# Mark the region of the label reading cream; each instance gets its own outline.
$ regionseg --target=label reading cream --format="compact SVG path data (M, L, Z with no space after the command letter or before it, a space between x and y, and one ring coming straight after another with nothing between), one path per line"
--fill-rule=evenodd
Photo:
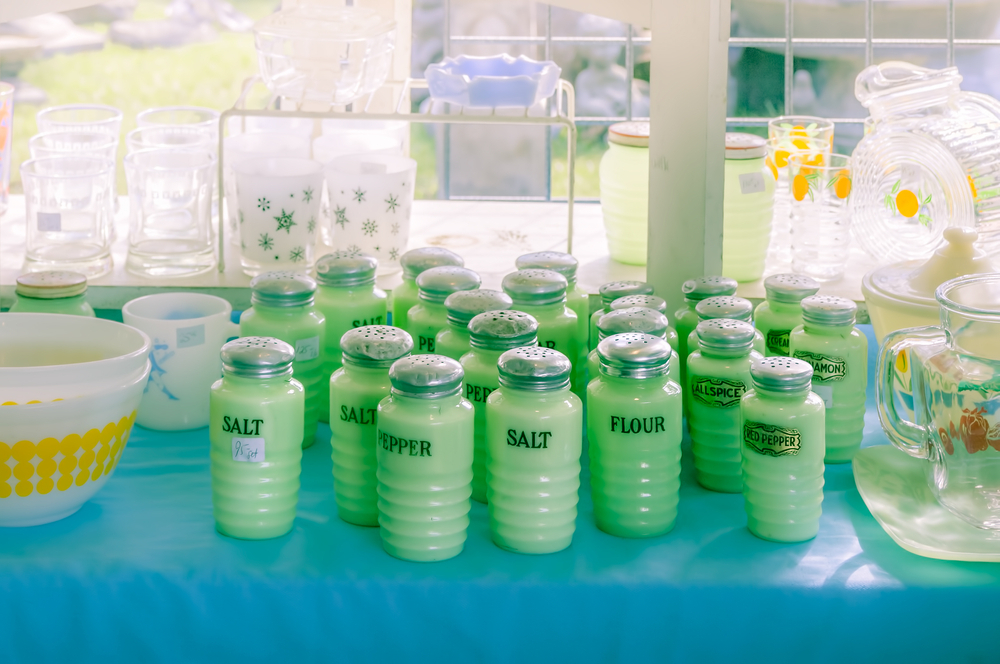
M773 329L768 331L765 342L768 352L779 354L787 356L789 352L789 339L791 330L786 329L784 330Z
M265 439L262 437L244 438L240 437L232 437L232 457L233 461L244 462L261 462L265 461Z
M295 361L308 361L317 359L319 356L319 337L315 336L296 341L295 348Z
M813 382L826 383L842 381L846 377L847 371L847 361L843 358L819 354L806 351L796 351L794 355L795 359L800 359L810 364L813 368Z
M423 457L431 457L431 442L426 440L406 439L390 435L381 430L378 430L377 439L377 444L391 453L396 453L400 455L416 456Z
M735 380L694 376L692 382L692 395L699 402L707 406L715 408L726 409L738 406L741 398L748 388L742 381Z
M743 439L748 448L762 455L776 457L797 455L801 447L801 433L797 430L768 424L746 421L743 426Z
M490 394L494 391L494 388L474 385L467 383L465 385L465 398L472 402L485 403Z

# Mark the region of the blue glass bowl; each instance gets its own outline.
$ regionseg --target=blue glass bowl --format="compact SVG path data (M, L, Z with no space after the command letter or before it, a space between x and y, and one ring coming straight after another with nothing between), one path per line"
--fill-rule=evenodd
M529 107L551 96L554 92L562 70L552 61L535 61L523 56L515 58L506 54L488 57L460 56L427 66L425 74L431 97L437 100L474 108L517 107Z

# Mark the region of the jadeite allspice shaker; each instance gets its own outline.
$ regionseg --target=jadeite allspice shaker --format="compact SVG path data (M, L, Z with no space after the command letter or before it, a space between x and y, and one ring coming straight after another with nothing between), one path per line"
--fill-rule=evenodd
M473 404L475 411L475 425L472 498L481 503L487 503L486 476L486 400L499 386L499 374L498 361L503 352L516 348L537 345L538 322L530 315L518 311L507 310L486 312L475 316L469 324L471 350L460 359L465 375L465 398Z
M316 281L307 275L293 272L269 272L258 275L251 282L251 308L243 312L240 319L240 336L268 336L277 338L291 345L295 352L293 370L295 378L305 389L304 437L302 443L303 448L311 446L315 441L321 398L329 392L322 384L330 378L324 378L321 351L325 342L325 318L315 307Z
M616 281L603 284L599 289L599 293L602 303L602 307L593 313L590 317L588 336L589 340L588 349L592 351L596 348L598 341L597 323L601 316L611 311L611 304L618 298L633 295L653 295L653 287L648 283L637 281Z
M680 362L672 347L677 344L677 335L669 325L666 317L663 313L646 307L637 306L624 309L617 309L603 315L598 322L598 343L609 336L624 333L643 333L662 338L668 342L672 349L670 361L670 377L680 385ZM599 367L600 363L596 347L588 356L588 374L591 381L600 375Z
M244 337L228 342L221 350L223 377L212 385L210 396L210 453L212 484L213 510L217 530L224 535L244 539L266 539L282 536L291 529L295 518L300 482L305 396L303 386L292 377L294 350L289 344L274 338Z
M414 340L414 354L431 354L436 352L436 337L439 331L447 327L447 311L444 303L448 296L456 292L479 289L481 282L480 276L473 271L462 267L445 266L432 268L421 273L417 280L419 302L409 310L407 317L407 330Z
M673 352L666 340L642 333L626 333L607 337L598 344L597 352L600 358L600 375L588 385L588 410L587 417L592 495L597 526L607 533L622 537L653 537L670 531L675 526L680 486L682 423L682 394L680 386L669 377L669 362Z
M390 393L389 367L397 360L409 355L413 347L412 339L405 331L395 327L378 325L355 328L345 333L341 339L343 366L335 372L330 381L331 440L335 499L340 518L350 523L365 526L378 526L377 462L376 455L377 429L376 424L378 403Z
M463 371L459 362L443 356L431 354L403 358L393 364L389 372L391 393L379 404L377 415L378 506L383 548L392 556L406 560L427 562L444 560L458 555L463 549L469 522L473 454L474 414L472 405L461 396Z
M808 362L813 368L812 391L822 398L826 406L825 432L826 436L825 463L844 463L852 460L859 449L863 436L867 378L867 337L854 326L858 305L845 298L815 295L802 300L803 325L794 329L790 337L790 356Z
M734 295L738 287L737 282L733 279L721 276L708 276L685 281L681 289L686 303L674 315L674 325L678 335L679 346L677 350L680 360L682 385L686 385L686 364L689 353L695 349L688 347L688 340L691 333L700 321L695 310L696 305L701 301L710 297Z
M583 404L570 390L572 365L568 357L556 350L539 346L513 349L502 354L499 360L499 388L487 399L487 493L492 539L499 547L519 553L540 554L557 552L569 546L575 531L583 438Z
M723 318L742 321L752 324L753 304L747 299L736 296L718 296L703 300L696 305L695 309L699 322ZM755 350L763 355L765 351L765 341L760 332L755 330L753 346ZM696 329L689 334L687 342L689 354L698 348L697 333Z
M780 542L798 542L813 538L818 532L823 497L825 440L825 407L822 399L811 391L812 367L803 361L784 357L771 357L751 364L752 388L741 399L742 460L744 505L748 518L748 528L758 538Z
M316 295L316 307L325 317L325 342L322 349L323 371L322 390L320 401L319 422L329 422L329 379L341 365L340 338L349 330L360 327L387 324L387 298L385 293L375 285L376 272L378 263L375 258L362 254L350 255L347 251L324 255L317 261L316 268L318 287Z
M687 378L689 382L685 394L688 400L688 422L697 480L705 489L729 493L740 493L743 485L742 469L740 400L751 385L750 369L752 364L763 359L762 355L753 349L754 329L749 323L730 319L717 319L700 322L696 329L698 334L698 349L689 356Z
M462 356L470 350L470 334L468 328L469 322L477 315L485 312L510 309L513 300L501 291L484 289L460 291L447 296L444 304L447 312L447 327L439 332L435 341L435 352L460 361Z
M9 312L36 313L54 313L95 317L95 312L86 300L87 280L86 276L80 273L69 271L43 271L23 274L17 277L15 291L17 298Z
M778 274L767 277L764 281L766 300L758 305L754 314L755 324L759 332L765 337L765 356L789 356L789 336L792 330L803 323L801 303L805 298L816 294L820 287L819 282L807 276L792 274Z
M464 267L464 259L450 250L438 247L422 247L405 252L400 259L400 264L402 268L402 283L392 290L391 296L392 300L392 325L404 329L408 329L408 310L419 303L416 279L423 272L434 267L449 266Z

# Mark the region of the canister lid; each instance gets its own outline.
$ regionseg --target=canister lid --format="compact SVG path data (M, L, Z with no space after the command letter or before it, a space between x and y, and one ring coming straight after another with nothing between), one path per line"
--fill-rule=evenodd
M715 319L702 321L697 325L696 330L699 345L704 349L723 351L750 351L755 337L755 328L749 322L726 318Z
M736 281L728 277L720 276L706 276L686 281L682 286L681 290L687 300L694 301L700 301L715 296L732 295L736 292L738 285Z
M597 350L601 372L608 376L639 379L665 375L669 372L672 349L663 338L642 333L623 333L609 336L598 343Z
M575 257L568 253L552 251L545 251L521 255L515 260L515 265L518 270L531 269L546 269L555 271L563 275L570 284L574 283L579 262Z
M396 327L384 325L374 325L352 328L341 337L340 346L344 363L373 368L388 368L397 360L410 354L414 344L411 336L405 331Z
M270 337L242 337L225 343L221 350L221 358L224 371L228 374L250 378L273 378L291 373L295 354L293 347L286 342Z
M87 291L87 277L81 273L70 271L41 271L23 274L17 277L15 291L18 296L41 299L58 299L79 296Z
M662 298L654 295L642 294L637 294L616 298L610 305L611 310L625 309L633 307L640 307L649 308L665 314L667 305L666 301Z
M751 364L751 376L754 387L771 391L786 392L796 392L810 389L813 370L812 366L806 362L793 358L776 356L766 358Z
M538 324L535 318L529 314L511 310L500 310L482 313L473 317L468 326L470 333L470 345L474 348L480 348L490 350L507 350L524 346L533 346L537 344L537 336Z
M559 273L549 269L526 269L510 273L503 278L502 287L505 293L510 296L514 304L539 305L554 304L565 300L568 283L565 277Z
M313 303L317 284L315 280L306 274L288 271L265 272L255 277L250 284L252 290L251 303L275 307L286 307L307 305Z
M543 347L519 347L507 351L500 356L498 363L500 387L536 391L547 391L561 389L569 386L572 372L572 364L566 356L557 350Z
M510 309L512 302L511 298L501 291L486 289L475 289L477 290L460 291L449 295L444 302L447 313L447 319L450 324L466 328L471 320L477 315L485 312Z
M325 255L318 260L316 265L317 281L321 284L337 288L345 288L373 283L375 279L378 262L376 258L363 254L354 254L344 251L339 251Z
M599 317L597 327L600 339L621 333L632 332L640 332L659 337L665 337L669 325L667 317L662 313L646 307L630 307L632 308L614 310Z
M642 121L629 121L612 124L609 128L608 135L609 142L614 144L634 147L649 148L650 123Z
M639 281L627 281L616 281L603 284L599 289L599 293L602 299L603 306L608 309L612 302L619 298L632 295L649 295L653 294L653 288L650 284Z
M753 311L753 305L749 300L736 296L716 296L700 301L696 307L696 312L700 320L709 320L721 318L733 319L750 322Z
M394 362L390 367L389 376L393 391L415 398L431 399L449 396L460 393L464 372L460 363L445 356L432 354L405 357Z
M766 139L752 134L735 132L727 132L725 135L725 159L740 160L763 158L766 156L766 148L767 144Z
M429 268L420 273L416 280L419 299L442 304L450 294L460 291L479 289L481 282L479 275L470 269L456 266L441 266Z
M767 299L784 303L799 303L805 298L816 294L820 288L819 282L808 276L787 273L768 276L764 281L764 285Z
M427 269L444 266L464 267L464 259L452 251L439 247L422 247L405 252L400 258L400 262L405 278L414 279Z
M853 325L856 319L857 307L856 303L848 299L839 297L822 295L813 295L802 300L802 313L804 322L821 326L836 326Z

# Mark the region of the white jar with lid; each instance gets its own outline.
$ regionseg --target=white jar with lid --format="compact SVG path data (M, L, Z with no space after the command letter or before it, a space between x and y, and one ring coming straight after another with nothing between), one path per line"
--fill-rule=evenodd
M754 281L762 277L770 238L775 186L775 178L765 163L767 142L763 138L747 133L726 133L725 154L723 239L723 273L741 282Z
M609 149L602 157L599 170L600 197L610 256L615 260L626 264L645 265L647 256L648 194L649 166L649 122L625 122L611 125L608 132Z

